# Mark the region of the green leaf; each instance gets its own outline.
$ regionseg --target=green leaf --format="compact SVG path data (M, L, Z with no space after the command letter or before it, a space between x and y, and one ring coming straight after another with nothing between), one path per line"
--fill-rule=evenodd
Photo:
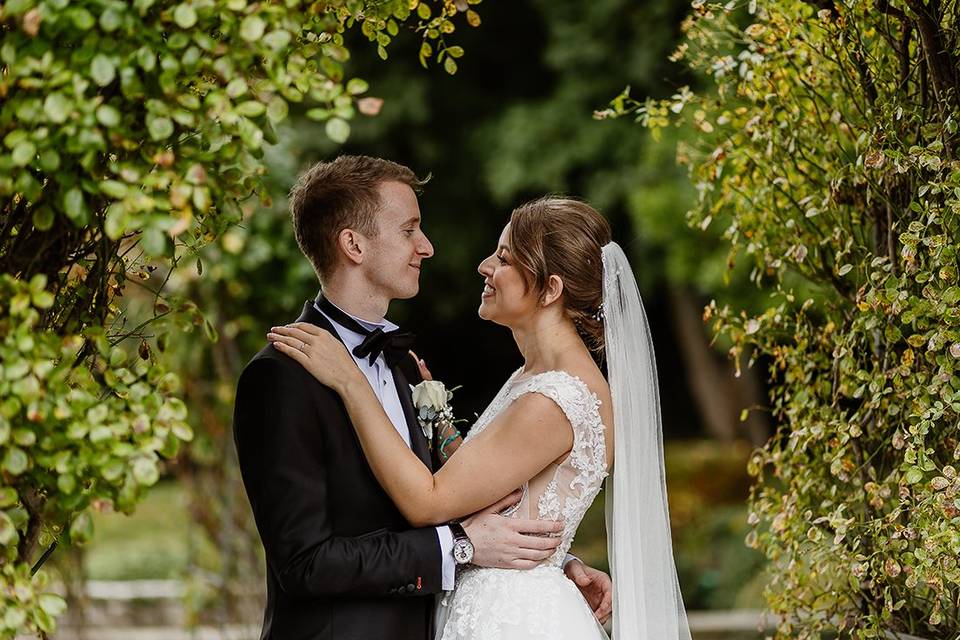
M8 0L5 4L5 12L12 16L17 16L25 13L34 6L35 2L32 0Z
M249 15L242 21L240 29L240 36L245 40L249 42L254 42L260 39L263 35L266 26L263 20L259 16L253 15Z
M6 508L15 504L19 499L17 491L11 487L0 487L0 508Z
M10 447L3 459L2 466L3 470L14 476L19 475L27 469L29 461L27 454L21 449L17 447Z
M226 92L229 97L236 98L246 93L248 89L248 85L246 79L242 77L237 77L229 82L226 87Z
M0 511L0 546L8 546L12 545L18 541L18 535L15 524L5 511Z
M904 476L905 480L908 484L915 484L921 481L923 477L923 472L917 467L915 466L910 468Z
M192 441L194 434L193 430L187 422L177 421L172 426L172 433L179 439L186 442Z
M39 160L39 165L41 169L47 172L55 172L60 166L60 162L61 162L59 153L53 149L45 149L40 153Z
M69 527L69 533L71 542L77 544L84 544L93 538L93 521L88 511L83 511L74 518Z
M95 20L92 14L85 8L77 8L70 11L70 15L75 26L75 27L81 31L86 31L92 28L95 24Z
M144 45L137 50L136 55L137 62L145 71L150 72L155 68L157 59L155 54L148 46Z
M119 200L124 199L128 194L129 188L125 183L115 180L105 180L100 183L100 191L112 198Z
M360 78L351 78L346 85L346 91L351 95L358 95L367 92L369 88L368 82Z
M124 235L129 219L128 215L124 207L119 204L114 204L107 209L104 227L108 237L113 240L117 240Z
M37 292L32 295L32 301L34 306L41 309L50 309L53 305L55 300L52 293L45 291Z
M101 105L96 111L97 120L103 125L107 127L115 127L120 123L121 115L117 109L109 105Z
M72 105L71 101L61 93L54 92L48 95L44 101L44 111L51 121L58 123L62 123L66 121L69 115Z
M464 49L459 46L448 47L445 51L448 55L456 58L461 58L464 54Z
M90 430L89 439L93 444L100 444L109 441L115 437L112 431L108 426L101 425Z
M174 126L172 120L166 117L156 117L148 116L147 120L147 124L151 137L155 141L164 140L172 135L174 131Z
M276 123L282 121L287 117L289 108L286 100L278 96L275 96L270 99L267 109L267 116L270 121Z
M272 31L262 38L263 43L275 51L279 51L287 47L292 39L290 32L282 29L278 29Z
M58 476L57 482L57 486L60 491L65 494L72 494L76 489L77 484L76 479L72 474L62 474Z
M340 118L335 117L328 120L325 126L325 131L328 137L334 142L341 144L345 142L348 138L350 133L350 126L348 122Z
M106 32L111 32L119 28L122 23L122 15L116 7L109 7L101 15L99 20L101 28Z
M67 605L65 600L61 597L54 594L46 593L39 596L38 601L40 608L50 616L55 618L63 614L66 610Z
M27 618L27 612L25 608L14 606L8 608L3 618L3 623L6 628L16 630L23 627Z
M191 3L184 3L179 5L178 5L174 12L174 21L183 29L188 29L194 26L197 21L197 13Z
M166 240L162 231L155 227L150 227L145 230L142 237L142 245L147 254L154 257L159 257L165 254L166 248Z
M55 212L49 207L43 206L34 210L32 220L34 227L41 231L46 231L52 228L55 217Z
M87 211L83 193L79 187L73 187L66 192L63 199L63 206L65 214L72 220L78 220L82 218L86 215Z
M109 85L116 78L116 69L111 59L104 54L98 54L93 59L91 63L91 76L96 83L101 86Z
M444 60L444 68L447 73L451 75L455 74L457 70L457 64L453 57L448 56Z
M239 114L246 117L256 117L262 115L266 110L266 106L261 102L257 100L249 100L237 105L235 110Z
M36 154L36 147L31 141L23 141L15 146L12 153L12 161L17 166L25 166L32 162Z
M159 471L155 461L147 458L139 458L133 465L133 474L138 483L145 486L151 486L159 480Z
M22 129L15 129L6 135L3 140L4 144L9 148L12 148L23 142L28 140L29 136L28 132Z

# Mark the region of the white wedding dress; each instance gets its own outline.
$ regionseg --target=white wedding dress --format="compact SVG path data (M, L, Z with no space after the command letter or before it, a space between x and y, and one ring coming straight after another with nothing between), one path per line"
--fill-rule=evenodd
M579 378L562 371L551 371L518 379L519 370L513 374L475 424L464 441L464 446L516 399L527 393L539 393L553 400L563 411L573 428L574 441L571 453L559 464L552 464L524 485L521 502L504 515L520 518L564 520L562 542L550 558L532 570L484 568L469 565L458 570L455 590L443 596L437 610L437 640L527 640L539 638L554 640L599 640L608 638L576 586L563 572L562 563L584 514L597 496L607 475L604 428L599 411L600 401Z

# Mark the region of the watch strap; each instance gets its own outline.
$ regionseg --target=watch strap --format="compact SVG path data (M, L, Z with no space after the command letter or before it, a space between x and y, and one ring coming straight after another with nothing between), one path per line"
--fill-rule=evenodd
M460 523L454 522L450 522L448 525L455 541L458 540L463 540L470 541L469 537L466 533L463 527Z

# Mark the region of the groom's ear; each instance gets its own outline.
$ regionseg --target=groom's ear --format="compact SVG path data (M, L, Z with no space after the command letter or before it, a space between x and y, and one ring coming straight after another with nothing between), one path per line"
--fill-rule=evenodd
M365 239L363 235L358 232L348 228L340 231L337 238L338 248L348 261L357 265L362 264L365 245Z
M541 297L541 304L545 307L557 300L563 295L563 281L558 275L551 275L548 279Z

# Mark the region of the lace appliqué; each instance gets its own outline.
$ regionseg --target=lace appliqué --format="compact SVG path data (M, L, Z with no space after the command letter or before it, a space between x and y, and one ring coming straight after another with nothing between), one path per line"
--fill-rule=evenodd
M547 519L556 520L560 518L561 514L561 502L557 490L557 483L555 478L548 485L538 501L538 515L540 520Z
M562 517L564 521L563 542L546 563L559 566L571 546L577 528L585 513L596 497L608 472L606 468L606 445L604 437L605 426L602 422L599 411L601 401L580 378L562 371L549 371L516 381L516 372L507 382L481 416L466 438L465 443L479 433L516 399L527 393L539 393L553 400L562 410L573 428L574 442L568 458L559 465L543 493L537 499L537 514L539 519L558 519ZM524 484L524 500L527 499L528 484Z
M576 587L563 573L561 565L584 515L598 493L607 474L604 427L599 412L600 401L581 379L561 371L550 371L516 381L517 371L507 382L477 421L465 439L465 444L480 433L512 402L526 393L540 393L554 401L563 411L573 430L574 441L570 454L558 465L539 496L533 495L530 482L524 483L524 494L519 505L508 516L520 513L519 506L536 500L536 516L540 519L564 519L561 545L547 561L532 570L491 569L471 566L458 570L455 591L443 598L440 609L440 639L445 640L504 640L518 638L540 638L554 640L558 638L605 638Z

